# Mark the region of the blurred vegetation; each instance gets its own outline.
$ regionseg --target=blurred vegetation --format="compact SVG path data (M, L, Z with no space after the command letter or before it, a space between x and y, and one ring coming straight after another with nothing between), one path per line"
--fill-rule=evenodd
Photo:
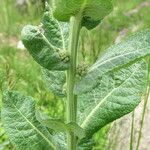
M63 100L53 95L47 88L42 80L40 69L39 65L35 62L33 60L25 50L21 50L17 48L20 36L20 32L23 26L27 24L39 24L43 9L41 2L37 0L36 3L31 3L27 5L27 7L22 10L18 9L16 5L16 0L0 0L0 105L1 107L2 90L6 88L11 88L15 90L18 90L27 95L34 97L37 101L37 107L41 110L53 117L64 119L64 113ZM150 0L131 0L113 0L114 4L114 11L107 17L103 21L97 28L91 31L87 31L87 30L83 28L80 40L80 52L82 52L81 60L83 61L87 60L89 63L93 63L97 58L98 55L103 53L105 49L114 43L118 42L127 36L137 31L150 27ZM107 137L109 130L110 126L107 126L98 132L94 137L96 144L94 150L104 150L107 143ZM1 123L0 124L0 150L14 149L13 148L6 136Z

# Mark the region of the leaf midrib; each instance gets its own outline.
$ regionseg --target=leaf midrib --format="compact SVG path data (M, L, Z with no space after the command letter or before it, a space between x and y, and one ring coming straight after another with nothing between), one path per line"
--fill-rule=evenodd
M40 136L41 134L41 138L42 136L48 144L49 143L50 146L55 150L57 150L56 146L46 137L45 137L43 133L38 130L32 123L33 122L29 122L31 121L27 119L26 116L23 115L21 111L17 108L17 106L13 104L14 107L19 113L27 122Z
M112 62L111 61L118 58L127 56L133 53L134 55L134 53L137 54L141 52L142 52L143 49L145 49L145 47L139 50L135 51L134 51L127 53L126 52L123 56L122 54L120 55L114 56L116 57L111 57L111 58L104 61L99 64L98 63L100 62L96 62L94 66L88 71L91 72L94 70L94 69L99 67L108 62ZM116 67L117 67L117 66L116 65Z
M64 36L60 23L56 20L57 23L59 27L62 40L62 42L63 50L66 51L65 40Z
M66 50L65 44L65 40L61 26L59 22L59 21L54 18L53 14L52 13L52 18L55 19L58 25L60 31L61 39L62 37L62 42L63 50ZM57 48L58 48L58 47L57 46Z
M88 122L92 117L95 112L97 112L97 111L100 107L107 99L113 92L128 81L135 73L140 66L141 65L137 66L137 67L129 77L123 82L122 81L122 85L121 83L117 88L115 88L110 92L100 101L98 105L96 105L96 106L87 116L84 120L81 125L82 128L84 128L84 125L85 127Z

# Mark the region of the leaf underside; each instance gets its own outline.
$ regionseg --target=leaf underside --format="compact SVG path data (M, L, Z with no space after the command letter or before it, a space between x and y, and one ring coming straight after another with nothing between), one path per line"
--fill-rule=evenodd
M34 150L38 150L57 149L55 145L55 143L51 135L45 127L43 127L41 123L36 119L35 114L35 101L30 97L26 97L22 95L17 92L11 92L7 91L6 93L5 91L3 98L2 117L2 121L4 125L5 130L9 137L11 141L16 147L19 150L29 150L33 149Z
M76 84L75 91L76 94L80 94L91 90L97 85L98 80L100 80L103 75L108 73L109 72L122 67L126 65L130 65L141 59L145 57L150 56L150 30L144 30L146 31L139 32L134 35L131 36L124 41L119 44L117 44L107 49L104 55L97 60L95 64L92 65L88 72L86 76L84 77Z
M73 16L78 15L76 14L80 13L82 17L82 26L84 26L88 28L89 29L91 29L97 26L104 17L109 14L112 10L112 5L111 0L75 0L56 0L54 1L53 2L53 11L55 18L56 18L60 21L64 21L65 22L69 21L70 17Z
M89 92L82 94L78 96L78 121L81 126L86 132L87 136L91 136L100 129L107 124L117 119L134 110L135 107L140 103L141 99L143 93L146 88L146 66L144 62L142 60L142 62L134 64L132 66L110 73L107 75L103 76L101 80L97 81L97 85L94 89Z
M66 94L63 89L65 88L63 87L66 81L66 77L65 72L61 71L51 71L46 69L42 69L42 73L43 79L44 79L47 86L50 91L51 91L56 95L60 97L65 97L66 95Z
M23 43L29 52L35 60L38 63L43 67L50 70L65 70L69 68L69 61L64 61L65 58L62 58L61 55L62 52L65 52L65 41L63 33L61 26L56 19L55 20L50 12L51 11L46 11L44 14L42 21L42 25L38 26L36 26L28 25L24 27L21 33L21 38L23 42Z
M29 150L31 149L36 150L58 149L66 150L66 136L63 134L52 136L49 132L46 127L48 127L59 132L68 131L74 132L77 136L82 138L85 136L83 131L85 131L87 137L91 140L85 141L79 141L80 145L78 147L79 150L89 150L93 144L91 138L93 134L107 124L125 115L134 110L136 106L140 103L142 95L146 86L146 65L142 58L150 55L150 30L145 30L147 31L140 32L130 37L123 42L109 48L103 56L99 58L95 64L90 68L86 76L81 81L76 84L75 92L78 96L78 110L77 114L79 126L73 123L67 124L58 122L57 120L46 120L42 123L38 121L35 115L35 101L30 97L26 97L16 92L5 92L3 99L2 117L5 129L10 139L17 149L22 150ZM42 26L36 26L28 25L23 28L22 33L22 40L25 46L37 63L44 67L43 72L45 80L50 90L55 94L62 97L66 95L63 90L63 87L66 80L65 74L63 71L69 69L69 61L63 61L67 59L59 54L66 50L67 41L60 24L58 22L48 9L44 14L42 21ZM53 3L53 12L55 17L60 21L68 22L71 16L75 16L81 12L82 20L81 24L88 29L92 29L98 25L104 17L112 11L112 5L111 0L55 0ZM68 39L68 30L66 33Z

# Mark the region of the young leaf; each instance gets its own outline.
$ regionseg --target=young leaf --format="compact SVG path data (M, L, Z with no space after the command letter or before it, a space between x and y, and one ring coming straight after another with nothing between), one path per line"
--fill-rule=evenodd
M66 82L66 77L65 72L61 71L51 71L46 69L42 69L42 71L43 79L44 79L46 84L50 91L51 91L56 95L62 97L64 97L66 94L64 90L64 86Z
M89 92L86 93L78 96L78 106L79 110L77 116L79 116L78 120L80 125L86 132L87 136L91 136L100 129L107 124L117 119L134 110L135 107L140 103L141 99L143 93L146 88L146 67L145 63L141 62L142 63L137 63L129 67L119 70L116 72L109 73L109 74L102 77L102 78L94 89Z
M84 26L90 29L94 28L102 19L112 11L112 5L111 0L53 0L53 8L54 16L60 21L65 21L63 22L69 21L70 17L78 14L79 13L80 13L82 18L83 18L82 26ZM90 23L90 27L89 25Z
M51 11L46 11L44 14L42 21L42 25L40 26L36 26L28 25L24 27L21 33L21 36L23 43L28 50L29 52L35 60L36 61L42 66L47 69L52 70L65 70L69 68L69 57L65 50L65 41L61 27L57 20L55 20L50 12Z
M31 150L29 149L38 150L43 150L52 149L57 150L57 148L55 142L50 134L46 128L42 126L42 124L36 119L35 112L35 101L30 97L26 97L17 92L11 92L7 91L6 93L5 91L3 98L2 117L2 121L4 125L5 130L9 137L11 141L16 147L19 150Z
M64 132L71 132L75 133L75 135L81 139L85 137L85 133L83 129L75 123L72 122L67 124L63 122L59 119L52 119L47 116L46 116L41 113L37 112L36 115L36 116L38 120L39 121L45 126L49 128L55 130L53 131Z
M80 82L76 84L75 93L78 94L80 94L89 91L94 88L97 84L99 79L105 74L113 70L125 66L123 65L131 64L141 59L142 58L150 55L150 30L145 30L145 31L137 33L134 35L128 38L124 41L119 44L113 46L107 49L105 54L97 60L97 61L89 70L87 74Z

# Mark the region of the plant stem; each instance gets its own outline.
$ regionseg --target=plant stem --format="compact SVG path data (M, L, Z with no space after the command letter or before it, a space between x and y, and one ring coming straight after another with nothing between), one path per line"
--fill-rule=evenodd
M143 109L141 122L140 127L138 138L137 145L136 146L136 150L139 150L140 143L142 134L142 131L144 123L145 115L148 102L148 101L150 94L150 59L149 57L148 64L148 86L146 96L145 96Z
M133 142L134 136L133 138L134 132L134 110L132 113L132 119L131 128L130 141L130 150L133 150Z
M70 54L70 68L67 72L67 105L66 103L67 111L67 123L72 122L76 122L77 104L77 96L75 95L74 94L73 90L74 92L75 79L76 73L77 55L77 50L79 38L79 35L81 27L81 20L80 15L75 16L71 17L70 21L70 25L69 44L68 51ZM76 137L73 132L69 132L67 136L67 149L70 150L76 150Z

